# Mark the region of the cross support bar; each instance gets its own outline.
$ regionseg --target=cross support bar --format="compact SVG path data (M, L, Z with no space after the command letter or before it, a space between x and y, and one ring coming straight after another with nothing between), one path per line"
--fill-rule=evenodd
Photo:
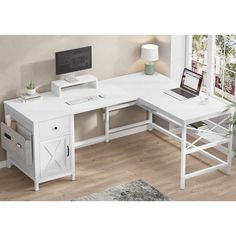
M220 163L222 164L218 164L214 166L213 166L203 169L196 171L193 172L185 175L185 179L187 179L201 175L207 173L220 169L227 167L227 163Z
M206 149L214 147L222 144L230 142L229 141L228 137L227 139L222 139L222 140L210 143L199 146L192 145L195 146L195 147L188 149L187 147L186 152L186 154L190 154L196 152Z

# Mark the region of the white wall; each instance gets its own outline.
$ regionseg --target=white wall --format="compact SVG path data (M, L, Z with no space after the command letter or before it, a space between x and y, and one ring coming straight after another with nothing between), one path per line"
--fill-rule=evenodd
M170 77L174 79L176 79L180 81L182 76L183 70L185 68L186 62L185 56L186 54L186 36L184 35L160 35L156 36L156 42L159 46L159 59L156 63L156 67L158 72Z
M167 76L171 75L170 74L170 66L171 62L170 58L171 54L171 36L169 35L159 35L157 36L156 37L156 43L159 47L159 59L156 63L156 68L158 72Z
M176 79L180 81L182 77L183 69L185 68L186 64L186 36L184 35L172 35L171 38L171 47L170 66L170 77L174 79Z

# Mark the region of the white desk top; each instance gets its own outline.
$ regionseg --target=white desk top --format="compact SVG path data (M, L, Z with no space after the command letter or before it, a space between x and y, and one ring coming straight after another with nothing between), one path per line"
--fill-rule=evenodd
M211 97L208 105L200 105L200 101L199 97L193 98L183 101L179 101L163 93L163 91L172 88L179 87L178 83L160 74L156 74L151 76L144 75L143 73L135 73L127 75L104 80L98 82L98 89L88 88L83 88L67 91L60 97L56 96L50 92L42 93L40 99L30 101L23 103L18 99L9 100L4 102L6 104L34 123L52 119L69 114L75 114L98 109L119 104L136 100L141 103L148 106L154 110L159 111L180 123L189 123L200 120L204 117L212 117L225 111L227 104ZM92 95L98 95L101 94L105 97L97 100L70 106L64 102L72 100Z
M208 105L200 105L200 98L196 97L182 101L180 101L162 92L173 88L179 87L179 83L167 77L160 74L156 74L152 76L146 76L141 73L138 73L129 75L118 77L112 80L112 84L116 85L123 89L128 91L138 97L137 102L149 107L154 110L160 113L169 117L181 124L186 123L192 123L196 121L207 119L224 113L229 103L220 101L216 98L210 97Z
M70 91L66 91L63 96L59 97L50 92L41 93L41 98L39 99L28 101L26 103L22 103L19 99L10 100L3 102L15 110L34 123L44 121L71 114L76 114L98 109L127 102L136 100L137 98L124 92L121 88L108 84L104 84L100 83L98 89L90 88L86 88L74 89ZM69 105L65 102L76 99L99 94L104 95L104 98L75 105Z

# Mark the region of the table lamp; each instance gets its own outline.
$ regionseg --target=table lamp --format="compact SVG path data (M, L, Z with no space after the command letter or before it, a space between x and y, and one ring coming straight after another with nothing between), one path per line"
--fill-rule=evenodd
M144 44L146 45L142 45L141 52L141 57L145 62L145 74L147 75L151 75L155 73L155 66L154 61L157 61L159 58L159 49L158 45L152 44Z

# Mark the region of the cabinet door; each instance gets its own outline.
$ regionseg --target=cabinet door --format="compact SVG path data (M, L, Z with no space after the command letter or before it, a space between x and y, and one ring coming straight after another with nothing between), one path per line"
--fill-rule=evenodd
M41 177L45 177L50 176L56 174L62 174L70 169L71 155L70 156L71 151L70 149L69 134L68 136L64 136L59 138L54 139L43 142L40 143L40 163Z

